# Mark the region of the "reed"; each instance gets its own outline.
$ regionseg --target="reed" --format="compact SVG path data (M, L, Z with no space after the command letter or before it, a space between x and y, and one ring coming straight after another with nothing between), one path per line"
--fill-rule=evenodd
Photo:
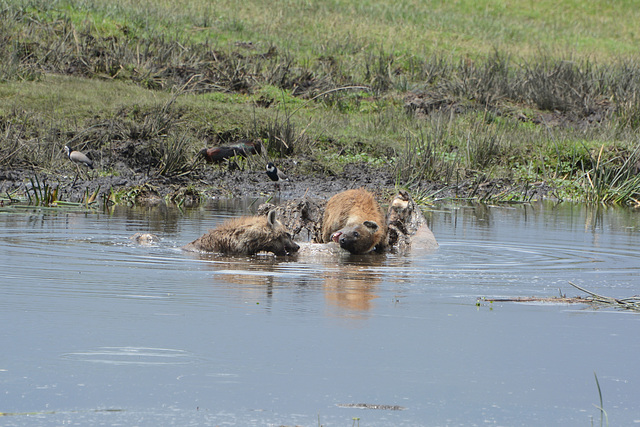
M604 426L606 420L606 426L608 427L609 425L608 415L604 409L602 392L597 375L594 371L595 382L596 382L599 398L599 402L600 402L599 406L596 406L597 410L598 408L600 412L600 427ZM592 427L593 425L593 419L592 421Z
M457 154L448 152L455 137L450 126L450 116L443 114L438 114L431 119L431 125L418 135L406 135L404 144L394 157L394 173L397 185L403 185L409 188L415 187L424 181L443 181L447 183L451 182L455 173L461 166L461 160Z
M631 154L626 157L616 156L607 160L603 160L603 155L604 145L602 145L597 156L593 161L593 167L584 171L584 179L586 190L586 201L595 203L632 204L637 206L640 205L640 175L638 175L640 162L640 145Z
M166 137L158 139L152 147L152 156L160 159L156 174L170 177L175 176L183 176L189 174L192 170L192 157L190 149L193 144L190 140L190 136L184 133L178 134L177 135L172 133Z
M41 183L37 175L37 174L30 178L30 187L27 187L26 193L29 200L29 204L39 206L44 206L49 207L54 205L57 203L58 189L58 185L54 188L48 184L46 177Z

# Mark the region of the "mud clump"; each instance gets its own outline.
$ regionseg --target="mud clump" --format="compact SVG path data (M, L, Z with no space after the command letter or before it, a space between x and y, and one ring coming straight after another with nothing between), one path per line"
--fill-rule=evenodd
M405 190L401 190L390 203L387 215L389 245L393 247L399 252L403 253L411 248L422 249L433 249L439 246L433 234L429 228L426 220L420 208Z
M146 184L139 188L139 190L134 199L136 205L150 207L159 205L164 204L164 200L159 194L156 188L150 185Z
M295 238L305 241L320 242L322 230L322 220L327 201L322 199L305 197L300 199L295 199L287 201L284 205L276 206L270 203L266 203L259 206L258 211L258 215L263 215L272 210L275 211L277 216L283 224Z

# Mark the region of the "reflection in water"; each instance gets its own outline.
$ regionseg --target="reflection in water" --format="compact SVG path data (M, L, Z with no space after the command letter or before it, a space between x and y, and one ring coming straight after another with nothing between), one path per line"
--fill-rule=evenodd
M307 290L320 280L326 300L340 308L336 313L340 315L353 316L352 311L361 312L371 309L373 300L377 297L375 292L383 273L375 268L385 264L385 257L381 255L372 255L358 256L347 254L331 256L321 255L317 256L311 255L299 257L278 257L270 255L260 255L253 257L237 257L213 254L191 254L204 262L208 269L215 273L212 279L214 285L224 287L225 291L236 293L240 300L265 297L270 300L274 295L274 289L292 286L301 291ZM227 285L241 285L229 287Z
M379 269L389 263L387 256L378 254L352 255L347 253L331 254L324 252L305 252L299 256L287 257L268 255L260 255L253 257L241 257L202 253L190 253L189 256L206 261L207 268L216 273L212 278L214 284L233 285L242 285L228 289L237 292L241 299L260 296L273 297L275 287L293 286L299 289L310 286L320 277L326 301L341 308L335 314L347 316L352 316L358 312L365 312L371 309L373 300L377 298L376 288L385 273Z
M382 271L378 268L386 264L386 255L370 254L368 255L349 255L341 258L339 263L331 262L325 258L326 263L322 266L323 274L324 292L326 301L340 309L333 312L336 314L351 317L363 315L373 307L374 300L378 298L377 289L382 280Z
M570 295L569 280L600 294L625 297L640 293L640 216L634 211L615 208L543 204L516 206L441 206L427 213L429 224L441 244L437 251L365 256L230 257L184 253L179 248L231 216L249 213L259 202L246 201L239 205L211 205L182 211L163 207L137 209L117 208L109 213L23 212L0 213L0 337L5 345L0 367L3 395L1 412L22 413L48 411L48 415L3 417L5 425L77 424L174 425L351 425L355 416L365 425L468 425L481 422L505 425L587 425L599 414L593 405L599 403L592 372L597 372L611 425L631 425L637 418L635 396L640 395L640 374L630 369L640 348L639 316L575 306L498 304L476 307L477 296L557 296L559 290ZM135 232L152 232L162 238L156 245L140 246L128 239ZM88 412L96 408L124 408L118 413Z
M377 297L376 293L376 286L381 282L380 273L371 270L368 266L356 265L344 265L339 268L332 269L328 269L324 273L324 290L326 300L332 304L336 305L341 309L336 312L348 315L354 315L353 311L360 312L365 312L371 309L373 301Z

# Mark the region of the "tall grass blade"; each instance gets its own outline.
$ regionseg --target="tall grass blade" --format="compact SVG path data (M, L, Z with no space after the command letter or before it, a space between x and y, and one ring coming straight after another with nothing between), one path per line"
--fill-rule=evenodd
M603 423L604 423L606 419L606 423L607 427L609 426L608 417L606 412L604 409L603 404L603 400L601 388L598 379L597 375L594 371L594 375L598 391L600 405L596 407L600 410L600 427L603 427Z

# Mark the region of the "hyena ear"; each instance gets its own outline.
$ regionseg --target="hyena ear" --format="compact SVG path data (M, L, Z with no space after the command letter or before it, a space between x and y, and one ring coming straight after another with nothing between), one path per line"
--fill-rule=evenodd
M373 232L375 233L378 229L379 227L377 223L373 221L364 221L364 223L363 224Z
M267 215L267 218L269 226L272 227L276 224L277 219L276 218L276 211L271 209Z

